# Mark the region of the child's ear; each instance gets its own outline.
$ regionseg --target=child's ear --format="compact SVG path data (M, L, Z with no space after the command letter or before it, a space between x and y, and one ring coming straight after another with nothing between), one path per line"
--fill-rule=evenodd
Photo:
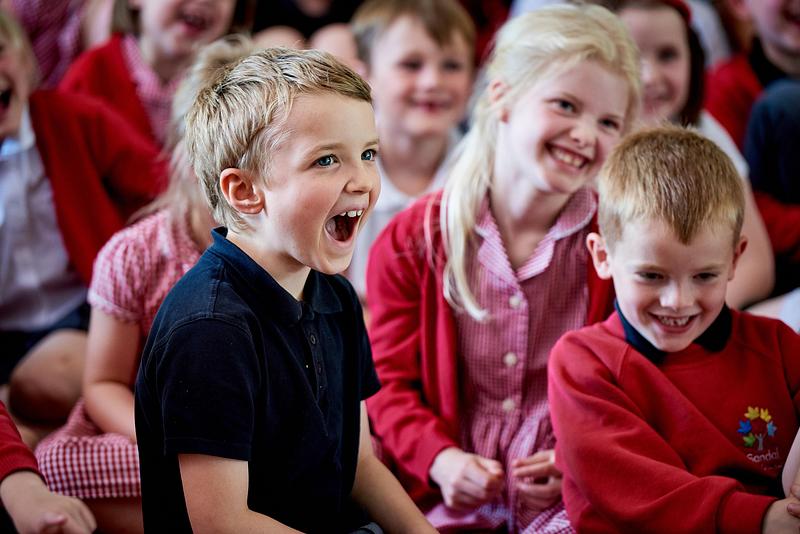
M230 206L241 213L253 215L259 213L264 207L264 197L260 190L255 187L249 173L237 168L226 168L220 175L220 188L223 196Z
M741 256L744 252L747 247L748 242L746 236L741 236L738 243L735 245L734 250L732 265L732 267L729 272L729 276L728 281L732 280L734 277L736 267Z
M508 108L505 104L501 105L497 104L502 101L506 95L509 89L508 85L500 79L493 79L488 86L488 92L490 104L494 107L497 107L498 118L502 122L508 122L509 111Z
M601 279L611 279L611 270L609 260L609 255L604 238L599 233L591 232L586 239L586 244L591 255L595 270Z

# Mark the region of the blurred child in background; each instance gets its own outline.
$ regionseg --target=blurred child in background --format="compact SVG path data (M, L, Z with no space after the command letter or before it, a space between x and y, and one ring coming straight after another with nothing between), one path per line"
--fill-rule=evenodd
M367 258L373 241L390 220L419 196L443 187L445 174L443 167L448 154L460 137L458 126L464 116L473 81L475 30L468 13L454 0L368 0L357 10L352 22L360 59L366 66L366 78L371 85L381 149L378 161L382 191L374 210L361 229L348 276L360 295L364 295Z
M194 264L211 240L210 233L214 223L198 182L187 160L183 140L185 129L184 118L198 90L217 69L245 55L252 48L248 41L239 39L216 42L203 49L176 93L172 114L170 184L166 192L139 214L136 223L114 235L98 255L88 299L92 307L88 336L83 398L74 409L66 426L50 436L36 448L37 459L49 486L54 491L83 499L94 512L102 530L112 532L142 532L141 490L134 420L133 382L139 363L142 346L158 308L169 290Z
M253 0L218 0L211 2L196 0L116 0L113 15L113 36L108 42L81 55L68 70L59 87L67 91L93 95L118 110L137 130L151 138L157 147L162 147L166 141L172 98L183 73L191 63L198 48L230 32L249 31Z

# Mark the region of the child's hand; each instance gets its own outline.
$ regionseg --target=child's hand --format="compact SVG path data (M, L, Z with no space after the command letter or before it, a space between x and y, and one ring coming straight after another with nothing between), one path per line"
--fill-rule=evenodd
M555 466L555 454L553 450L540 451L529 457L512 460L512 475L516 480L516 486L520 493L520 500L529 508L535 510L544 509L558 502L561 496L562 473Z
M783 534L792 532L796 533L800 532L800 503L794 496L774 502L769 508L763 519L762 534Z
M84 503L78 499L60 495L50 492L40 478L35 473L28 471L18 471L5 478L0 486L0 496L17 530L22 534L89 534L95 530L96 524L93 516Z
M435 459L430 470L430 478L439 485L446 505L454 509L470 510L494 499L500 492L503 486L504 474L503 467L499 462L473 454L452 447L442 451Z

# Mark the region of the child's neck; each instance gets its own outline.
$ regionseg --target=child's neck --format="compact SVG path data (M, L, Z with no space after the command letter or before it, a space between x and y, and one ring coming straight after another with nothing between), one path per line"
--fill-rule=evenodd
M392 141L380 144L380 162L386 176L399 191L411 196L418 196L427 190L446 156L449 142L449 136L421 137L400 134L396 132L379 130L379 138Z
M519 268L524 264L556 221L559 215L572 195L542 192L534 187L532 180L501 180L496 175L489 193L490 206L513 268Z
M303 290L310 274L310 268L286 257L285 254L263 247L263 240L249 232L236 232L229 230L226 238L247 254L251 259L257 263L284 289L298 301L303 301Z
M762 40L762 48L767 59L777 67L789 76L794 77L800 76L800 54L794 54L780 50Z
M143 35L138 38L138 43L142 58L152 71L156 73L162 83L166 84L172 80L183 71L189 62L189 57L183 60L164 56L152 40Z

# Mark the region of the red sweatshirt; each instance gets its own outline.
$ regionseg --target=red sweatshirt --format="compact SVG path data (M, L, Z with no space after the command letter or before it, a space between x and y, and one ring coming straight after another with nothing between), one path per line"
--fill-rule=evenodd
M136 87L124 58L122 48L122 36L117 34L104 44L89 50L80 55L66 72L58 88L71 93L87 94L94 97L116 110L124 118L141 134L151 141L156 146L160 146L153 133L148 115L136 91Z
M23 442L17 429L7 412L4 404L0 401L0 482L13 472L21 470L30 470L38 473L38 467L34 455Z
M51 184L57 219L63 240L71 261L87 286L90 282L94 258L106 241L123 226L130 215L152 199L163 186L163 166L156 164L158 153L151 143L134 131L123 119L96 100L82 95L70 95L52 91L36 91L29 97L30 113L38 150Z
M765 511L778 495L781 470L798 428L800 397L800 337L779 321L732 311L730 326L717 352L696 342L683 351L666 354L661 362L649 359L627 342L620 317L616 312L607 321L566 334L552 350L549 371L549 393L554 429L557 437L556 460L564 473L563 494L569 518L579 532L604 533L675 533L684 532L759 533Z
M420 199L396 217L379 236L372 246L367 273L367 291L370 315L369 333L377 372L382 385L381 390L367 401L372 426L400 479L415 501L426 507L441 500L441 492L431 484L428 473L434 458L445 448L459 445L459 376L455 320L453 312L443 293L444 252L439 227L440 192ZM610 281L599 280L589 260L587 278L589 291L587 324L605 319L613 309L613 287Z

